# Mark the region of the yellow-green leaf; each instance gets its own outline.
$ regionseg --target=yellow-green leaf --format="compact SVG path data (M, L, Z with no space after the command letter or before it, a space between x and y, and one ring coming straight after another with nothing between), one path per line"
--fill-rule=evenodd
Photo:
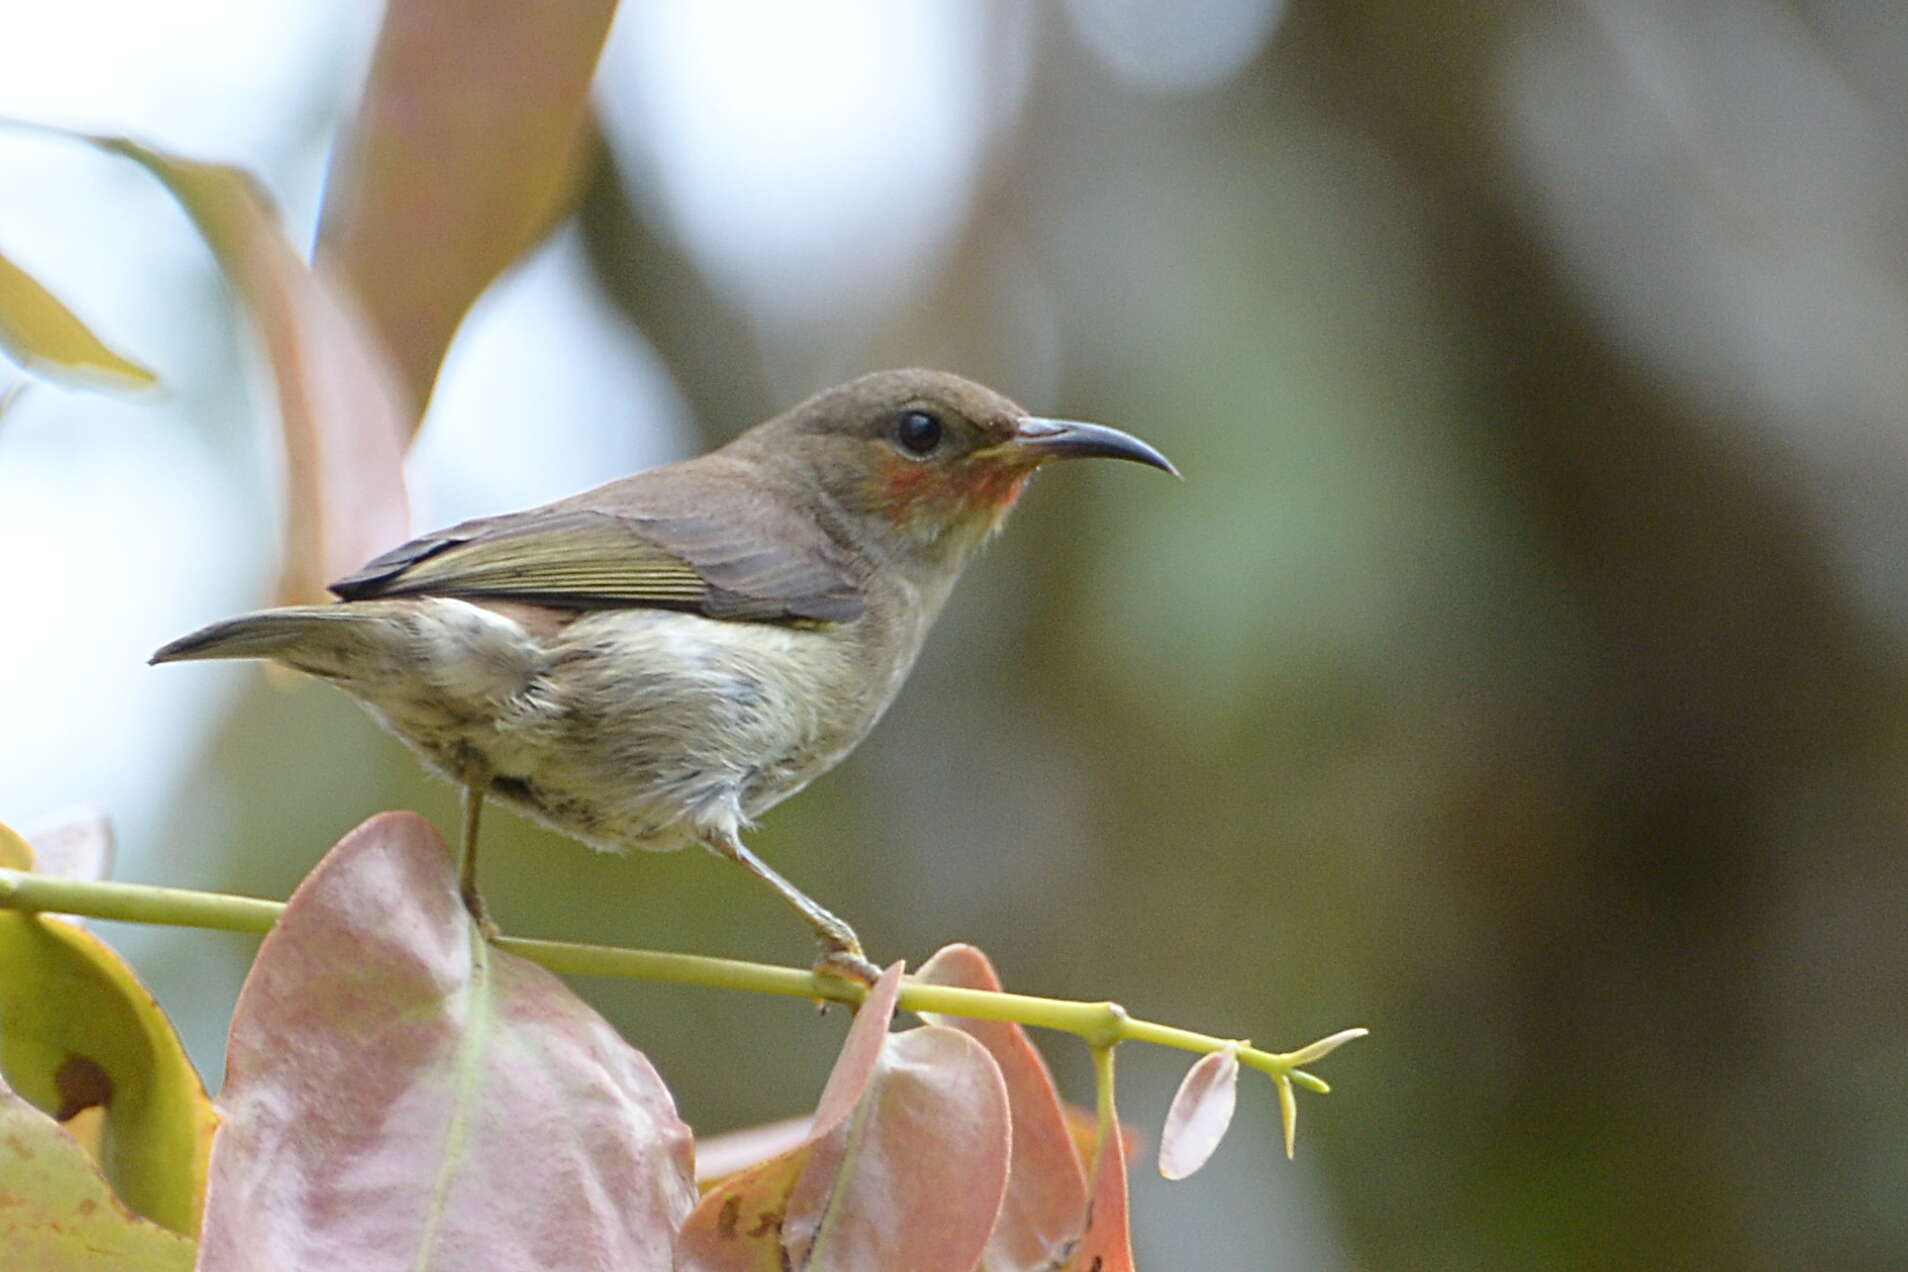
M32 870L36 867L35 855L22 837L5 825L0 823L0 868Z
M141 1215L180 1233L195 1233L199 1223L216 1114L168 1019L117 953L99 939L71 925L27 913L0 910L0 1074L24 1098L62 1122L102 1104L106 1111L99 1158L105 1175L126 1203ZM32 853L14 832L0 828L0 865L32 869Z
M6 1267L46 1272L187 1272L195 1261L194 1241L135 1215L122 1203L76 1141L46 1115L0 1082L0 1202L0 1253L4 1253Z
M154 372L111 349L75 314L48 289L4 255L0 253L0 346L23 366L47 378L80 387L142 390L152 388L159 382Z

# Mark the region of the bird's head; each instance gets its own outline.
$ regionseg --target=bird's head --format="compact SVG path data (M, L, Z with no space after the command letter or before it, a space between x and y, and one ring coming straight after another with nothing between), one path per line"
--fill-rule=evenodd
M1172 464L1153 447L1123 432L1100 425L1035 417L995 391L946 372L913 369L871 373L817 395L739 438L735 446L783 467L793 461L796 478L866 529L890 556L904 554L933 569L959 568L1002 523L1037 468L1055 460L1096 457L1132 460L1178 475Z

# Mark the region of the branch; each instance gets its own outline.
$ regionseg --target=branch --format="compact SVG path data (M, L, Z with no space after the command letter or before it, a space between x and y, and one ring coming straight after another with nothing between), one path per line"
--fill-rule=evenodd
M1369 1032L1362 1028L1345 1030L1287 1054L1262 1051L1246 1043L1134 1018L1116 1003L1076 1001L927 984L906 978L898 1004L907 1011L1006 1021L1076 1034L1098 1050L1126 1041L1142 1041L1204 1054L1235 1046L1240 1061L1277 1079L1285 1078L1321 1095L1330 1091L1328 1084L1300 1067L1324 1057L1341 1044ZM285 903L250 897L117 882L78 881L0 867L0 909L81 915L111 920L264 934L273 926ZM713 957L504 936L495 945L557 973L654 980L858 1005L868 991L861 984L800 969Z

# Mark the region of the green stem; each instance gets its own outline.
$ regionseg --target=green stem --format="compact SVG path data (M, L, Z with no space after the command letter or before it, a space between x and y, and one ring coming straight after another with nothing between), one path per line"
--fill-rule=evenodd
M284 906L282 902L148 885L72 880L12 869L0 869L0 908L71 914L113 920L264 934L272 928Z
M1099 1134L1103 1137L1111 1133L1118 1121L1115 1093L1115 1048L1111 1046L1094 1047L1092 1053L1096 1082L1096 1110Z
M1088 1197L1099 1197L1101 1167L1107 1164L1107 1150L1109 1139L1120 1134L1115 1095L1115 1046L1093 1046L1092 1053L1096 1084L1096 1141L1088 1178Z
M1326 1083L1298 1066L1323 1056L1318 1043L1294 1053L1268 1053L1233 1040L1133 1018L1116 1003L1075 1001L929 984L908 978L900 991L899 1006L911 1012L1007 1021L1076 1034L1098 1050L1136 1040L1205 1054L1235 1045L1241 1062L1319 1093L1330 1091ZM110 920L256 933L269 932L285 904L271 900L137 884L70 880L0 867L0 908L80 915ZM867 991L859 984L795 968L703 956L543 940L505 937L496 942L502 948L557 973L655 980L801 998L859 1003ZM1336 1039L1363 1035L1358 1029Z

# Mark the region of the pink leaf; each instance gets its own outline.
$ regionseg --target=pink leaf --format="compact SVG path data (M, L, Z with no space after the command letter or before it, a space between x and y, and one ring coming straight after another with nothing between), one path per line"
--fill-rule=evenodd
M892 1021L904 969L899 960L886 969L858 1010L816 1109L810 1142L832 1132L853 1113L877 1070Z
M448 849L430 824L409 814L383 814L348 835L301 885L262 947L241 995L233 1025L222 1105L227 1120L215 1139L200 1266L203 1270L275 1268L426 1269L670 1269L675 1228L694 1204L691 1137L650 1064L550 973L484 943L462 906Z
M129 141L96 139L105 148L131 158L152 172L180 201L206 238L258 324L275 377L287 460L287 545L278 599L291 603L325 600L325 582L350 572L408 534L408 512L401 471L402 453L414 422L383 349L345 291L303 262L288 243L262 190L241 170L171 157Z
M925 1019L965 1031L986 1047L1002 1071L1011 1110L1012 1140L1011 1168L1001 1215L984 1253L987 1272L1051 1268L1064 1258L1078 1235L1087 1200L1086 1178L1050 1071L1022 1027L1014 1023L923 1014ZM1003 987L985 954L970 945L951 945L937 952L921 969L917 979L934 984L997 991Z
M783 1272L784 1264L780 1238L790 1198L812 1156L816 1139L833 1131L851 1116L877 1070L900 988L902 966L898 961L884 973L858 1009L826 1086L811 1127L795 1148L721 1181L706 1194L681 1228L678 1266L684 1272Z
M979 1044L961 1032L940 1026L926 1026L888 1037L875 1075L852 1117L815 1142L811 1158L790 1198L781 1240L792 1267L817 1270L908 1269L912 1272L971 1272L981 1258L999 1214L1007 1180L1010 1148L1007 1094L997 1066Z
M1203 1056L1186 1074L1169 1108L1161 1136L1158 1161L1161 1174L1170 1181L1186 1178L1203 1166L1221 1142L1234 1114L1239 1067L1236 1050L1230 1046Z
M901 979L898 963L884 975L861 1008L819 1105L813 1129L800 1146L712 1187L682 1230L682 1272L781 1272L787 1268L851 1272L861 1269L968 1272L980 1261L1006 1186L1009 1146L1007 1095L997 1067L981 1046L959 1031L933 1025L894 1035L886 1033Z
M32 846L40 873L73 880L98 881L110 878L115 857L115 839L110 820L99 808L73 807L53 814L25 828L21 833Z
M86 881L101 881L110 877L116 854L116 843L110 820L99 810L89 806L61 810L23 829L21 834L31 845L40 873L62 878ZM44 917L56 918L80 927L87 926L82 916L48 914Z
M466 310L493 279L558 219L569 204L586 151L589 88L614 11L614 0L568 0L557 4L502 0L393 0L388 4L364 101L348 142L335 159L319 258L338 267L355 288L400 368L416 411L428 400L441 360Z

